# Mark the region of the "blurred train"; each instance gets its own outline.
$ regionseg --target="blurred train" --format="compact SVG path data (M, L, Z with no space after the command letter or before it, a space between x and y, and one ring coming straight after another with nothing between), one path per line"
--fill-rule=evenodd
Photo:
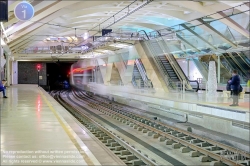
M98 72L99 72L98 68L99 68L97 64L96 60L92 59L85 59L80 61L79 61L75 63L71 66L70 75L70 84L71 86L76 87L81 89L86 90L86 87L88 83L92 82L96 82L96 81L98 78Z

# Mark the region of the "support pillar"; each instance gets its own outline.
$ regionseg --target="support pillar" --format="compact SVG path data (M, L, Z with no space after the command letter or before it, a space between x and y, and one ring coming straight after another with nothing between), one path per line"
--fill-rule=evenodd
M95 83L98 83L98 77L97 79L98 69L96 65L94 73Z
M7 69L6 76L7 82L7 86L10 86L10 57L11 56L7 55L6 60L6 71Z
M94 75L95 69L92 69L92 81L90 82L94 82Z
M187 63L187 76L189 80L190 78L190 60L188 59L186 59Z
M13 81L12 84L18 84L18 62L17 61L13 61L12 64L12 73L13 71L12 76L13 80L12 78Z
M72 64L70 70L70 74L71 78L70 76L71 82L74 86L75 85L73 73L73 66Z
M3 55L3 51L2 46L3 43L1 43L2 39L2 31L0 28L0 82L2 79L2 66L1 62L2 64L1 60Z
M220 69L221 71L220 65L221 61L220 63L220 55L217 55L218 60L217 63L217 81L219 85L220 81L220 74L221 76L220 71L221 73Z

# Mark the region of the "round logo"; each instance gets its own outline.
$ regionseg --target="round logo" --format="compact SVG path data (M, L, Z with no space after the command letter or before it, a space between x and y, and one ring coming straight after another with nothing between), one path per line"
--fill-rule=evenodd
M31 19L34 15L34 10L33 6L29 3L25 1L22 2L18 3L20 4L17 4L14 10L15 17L21 21L26 21Z

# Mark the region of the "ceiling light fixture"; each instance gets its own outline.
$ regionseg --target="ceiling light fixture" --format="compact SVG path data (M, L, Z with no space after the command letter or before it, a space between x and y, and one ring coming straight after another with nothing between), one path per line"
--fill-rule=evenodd
M90 35L86 32L85 31L83 38L85 41L89 36Z

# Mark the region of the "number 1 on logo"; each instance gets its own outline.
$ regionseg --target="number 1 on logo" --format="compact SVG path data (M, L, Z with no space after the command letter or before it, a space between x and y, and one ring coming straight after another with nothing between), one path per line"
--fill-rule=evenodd
M24 20L26 17L26 10L21 11L24 13Z

